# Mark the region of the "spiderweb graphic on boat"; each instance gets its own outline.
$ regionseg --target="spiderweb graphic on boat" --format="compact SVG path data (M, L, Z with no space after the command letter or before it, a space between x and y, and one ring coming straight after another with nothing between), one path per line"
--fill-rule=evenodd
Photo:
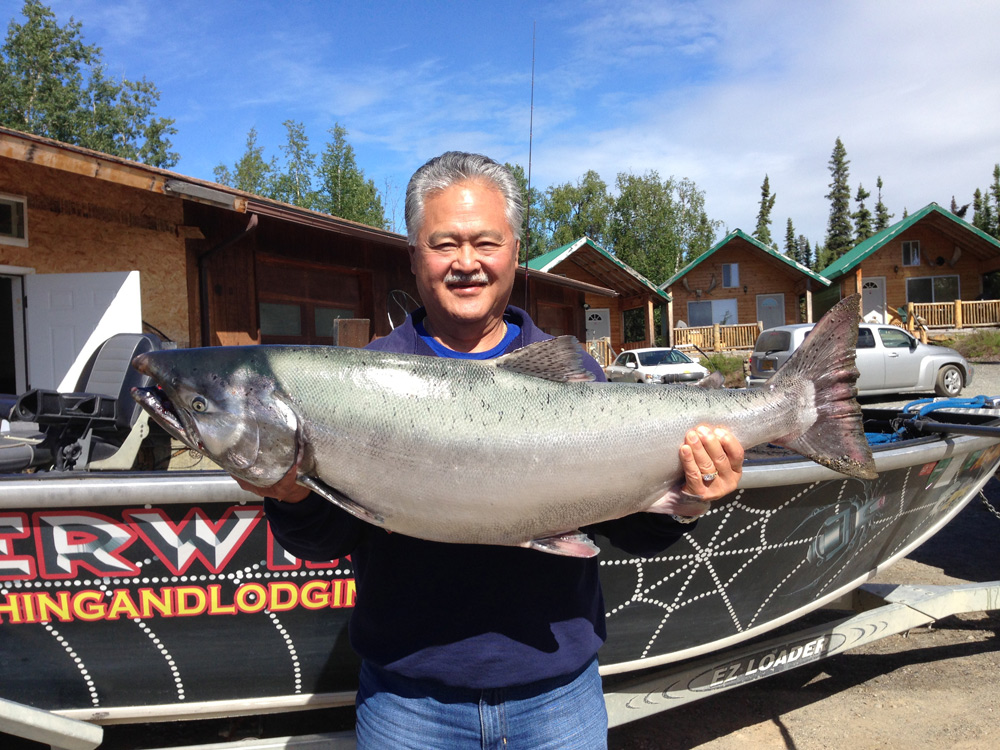
M957 510L983 472L971 471L980 456L973 454L887 472L870 481L847 478L809 484L741 490L704 516L695 527L661 555L647 558L632 557L606 544L602 546L601 571L609 636L601 655L602 665L649 659L662 662L709 651L713 642L742 640L809 611L880 566L905 554Z

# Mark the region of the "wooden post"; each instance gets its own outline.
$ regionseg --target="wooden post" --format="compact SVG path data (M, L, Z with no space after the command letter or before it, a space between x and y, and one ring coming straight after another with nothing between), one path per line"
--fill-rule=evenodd
M722 351L722 347L721 328L720 324L715 323L713 327L713 335L714 343L713 347L714 351Z
M915 330L915 319L913 303L908 301L906 306L907 314L907 328L912 334Z
M954 321L956 329L962 329L963 325L962 304L962 300L957 298L954 302Z

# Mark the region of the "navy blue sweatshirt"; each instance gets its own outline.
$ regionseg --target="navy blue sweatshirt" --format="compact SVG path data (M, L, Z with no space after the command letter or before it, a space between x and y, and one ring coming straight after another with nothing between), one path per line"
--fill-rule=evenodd
M604 605L598 575L600 558L570 558L517 547L441 543L412 538L368 525L313 493L299 504L265 500L265 511L276 538L284 548L302 559L324 561L351 555L358 593L349 628L351 645L363 658L406 677L435 680L446 685L479 689L507 687L572 674L593 659L606 636ZM665 515L641 513L585 528L585 533L606 535L614 545L634 554L654 555L670 545L687 529ZM422 308L391 334L368 345L370 349L437 356L413 325L425 317ZM506 348L505 353L551 337L538 329L522 309L507 307L507 320L521 329ZM597 362L586 356L586 364L598 380L606 379Z

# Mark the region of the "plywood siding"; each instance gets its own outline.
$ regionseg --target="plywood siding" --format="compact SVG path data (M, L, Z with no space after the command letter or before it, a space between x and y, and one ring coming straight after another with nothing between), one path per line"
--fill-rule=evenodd
M67 273L139 270L143 315L145 320L182 344L188 344L187 264L184 241L178 237L177 226L181 224L182 206L178 199L3 158L0 162L0 192L25 196L27 200L28 247L16 247L0 243L0 264L31 268L38 273Z
M718 250L675 283L668 290L673 299L673 316L675 324L679 321L689 322L688 303L694 301L736 299L738 319L732 323L748 324L757 322L757 295L770 294L784 294L785 324L800 323L799 296L806 291L808 277L790 266L770 256L737 237ZM738 264L739 284L732 288L723 288L723 264Z
M961 300L976 300L983 292L981 262L970 253L959 251L956 259L956 242L925 222L920 222L863 261L860 265L862 279L868 277L881 277L885 279L886 301L890 311L907 304L907 279L941 276L958 276ZM904 266L902 260L902 245L903 241L918 241L920 245L920 264L915 266ZM857 286L857 274L852 271L841 279L841 291L843 296L855 293Z

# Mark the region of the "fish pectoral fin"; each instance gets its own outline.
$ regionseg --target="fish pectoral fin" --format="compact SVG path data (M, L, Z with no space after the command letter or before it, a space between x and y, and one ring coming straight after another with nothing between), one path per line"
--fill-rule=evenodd
M589 558L595 556L599 553L599 549L590 538L580 532L568 532L568 533L539 538L525 543L521 546L552 554L573 557Z
M585 381L594 381L594 375L582 365L582 351L576 338L572 336L560 336L555 338L531 344L494 360L495 365L502 369L530 376L558 382Z
M306 487L343 510L364 521L380 527L385 527L385 520L382 516L373 513L364 507L320 480L313 477L299 476L296 483Z

